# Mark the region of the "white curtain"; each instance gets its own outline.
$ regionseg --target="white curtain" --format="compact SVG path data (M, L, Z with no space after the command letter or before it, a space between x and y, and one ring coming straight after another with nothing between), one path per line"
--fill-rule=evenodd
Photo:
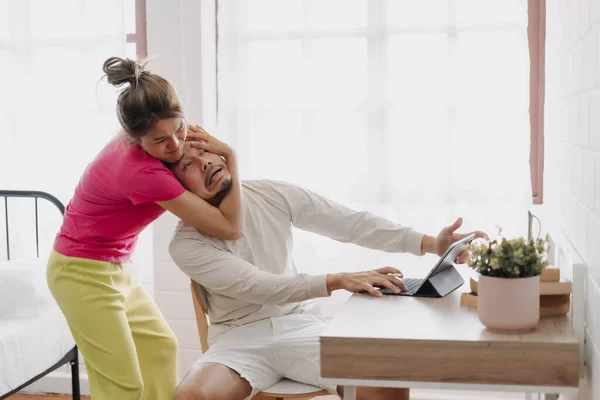
M243 177L279 179L298 183L356 208L365 208L433 234L459 216L465 217L465 228L494 230L497 223L519 235L526 220L525 208L531 203L529 163L529 61L527 31L527 1L518 0L218 0L218 130L240 153Z
M123 0L0 0L0 115L0 189L40 190L49 192L67 204L84 169L106 142L119 131L115 112L115 92L104 81L100 82L103 61L110 56L123 56L126 50L125 13ZM33 200L26 206L23 202L9 201L12 257L31 255L35 245L33 238ZM42 219L40 238L43 252L49 250L60 219L48 203L40 201L40 212L48 215ZM0 260L5 258L4 211L0 216ZM4 201L0 198L0 205L4 210Z

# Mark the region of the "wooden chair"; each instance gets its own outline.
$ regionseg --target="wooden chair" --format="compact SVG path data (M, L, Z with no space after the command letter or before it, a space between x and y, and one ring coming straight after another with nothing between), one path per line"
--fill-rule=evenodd
M254 399L259 400L274 399L278 400L291 399L312 399L310 398L330 395L327 391L315 386L302 383L287 379L283 379L272 386L256 395ZM206 294L201 285L192 280L190 286L192 295L197 324L202 350L205 353L208 349L208 333L209 321L207 315L208 311L207 306Z

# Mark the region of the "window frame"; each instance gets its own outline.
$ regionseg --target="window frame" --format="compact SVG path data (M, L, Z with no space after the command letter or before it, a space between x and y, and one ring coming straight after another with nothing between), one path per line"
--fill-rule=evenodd
M530 135L531 139L530 150L530 166L532 193L533 204L543 204L544 145L544 111L545 89L545 47L546 25L546 0L528 0L528 34L530 58Z
M126 43L134 43L136 46L136 54L139 59L147 57L147 49L146 18L146 0L135 0L135 32L131 33L127 33L126 38Z

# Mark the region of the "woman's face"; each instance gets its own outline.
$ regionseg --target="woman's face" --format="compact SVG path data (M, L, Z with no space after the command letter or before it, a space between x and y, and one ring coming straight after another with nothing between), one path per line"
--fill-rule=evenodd
M169 118L160 120L155 124L150 132L142 137L140 144L146 153L153 157L165 162L171 163L179 161L183 155L183 147L187 134L187 124L183 118Z

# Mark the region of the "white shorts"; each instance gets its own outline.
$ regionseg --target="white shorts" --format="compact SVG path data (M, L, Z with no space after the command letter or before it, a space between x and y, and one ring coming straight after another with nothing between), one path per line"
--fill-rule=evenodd
M195 363L194 367L203 363L219 363L232 369L249 382L253 389L251 397L277 383L280 379L285 378L320 387L337 394L336 387L320 384L320 356L319 335L328 324L318 315L312 314L291 314L286 316L270 318L227 330L223 333L211 338L208 351Z

